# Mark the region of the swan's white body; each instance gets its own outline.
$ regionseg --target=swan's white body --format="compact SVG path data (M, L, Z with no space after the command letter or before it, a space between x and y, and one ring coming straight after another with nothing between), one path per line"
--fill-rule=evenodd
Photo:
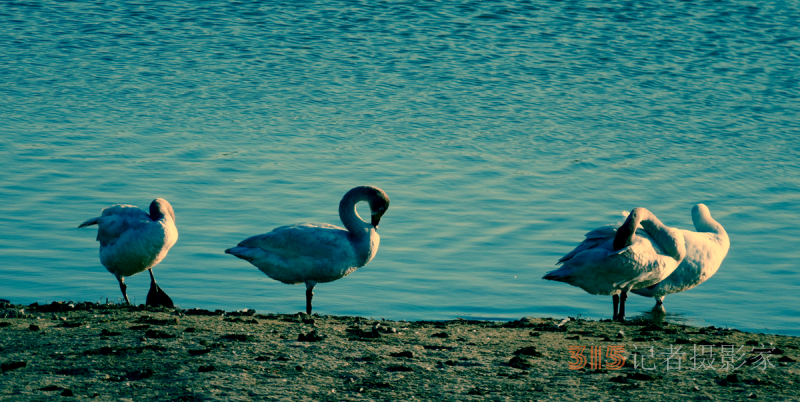
M116 205L102 210L101 216L90 219L81 224L79 228L97 224L98 228L97 239L100 243L100 260L107 270L117 277L124 296L128 302L123 278L151 269L164 259L171 247L177 242L178 232L175 223L175 215L171 206L166 200L156 199L151 204L149 213L133 205ZM155 286L155 281L152 277L152 285Z
M360 232L362 236L356 236L346 229L334 225L315 223L305 223L279 227L268 233L248 238L226 252L250 262L271 278L287 284L297 284L312 281L316 283L330 282L348 275L372 260L377 252L380 242L380 238L375 228L363 228Z
M692 218L696 231L681 230L686 243L686 257L670 276L653 286L633 290L634 293L647 297L653 297L657 299L657 304L661 304L666 295L683 291L690 289L704 282L716 273L727 254L730 244L728 234L722 226L711 217L709 209L703 204L696 204L692 210Z
M315 285L319 283L330 282L344 277L370 262L376 254L380 243L380 238L377 232L377 224L389 205L388 195L379 188L370 186L362 186L351 189L340 201L339 214L345 228L323 223L306 223L279 227L268 233L247 238L235 247L225 250L225 252L250 262L271 278L287 284L305 283L307 288L307 313L311 315L311 299ZM368 201L372 212L372 223L364 222L356 211L355 206L359 201Z

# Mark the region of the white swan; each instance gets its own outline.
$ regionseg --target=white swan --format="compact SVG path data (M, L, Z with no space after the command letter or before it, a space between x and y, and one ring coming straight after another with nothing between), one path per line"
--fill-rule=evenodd
M713 219L707 206L703 204L697 204L692 209L692 219L696 232L681 229L686 245L686 257L670 276L657 284L648 287L633 290L634 293L647 297L656 297L656 310L663 309L662 304L666 295L683 291L690 289L704 282L717 272L730 247L729 237L723 226Z
M676 229L664 226L650 211L643 208L635 208L628 216L625 222L617 229L612 225L604 226L587 233L586 239L572 251L560 259L557 264L564 264L561 268L547 273L543 279L565 282L583 289L589 293L600 295L613 295L613 319L623 321L625 314L624 306L628 291L653 285L668 277L683 259L686 252L682 233Z
M381 218L389 206L389 197L383 190L372 186L360 186L352 189L345 194L339 205L339 216L346 229L329 224L317 223L306 223L279 227L268 233L251 237L240 242L237 247L229 248L225 252L250 262L271 278L287 284L306 283L306 312L311 315L313 290L317 283L330 282L348 275L372 260L378 250L380 239L376 229ZM354 207L361 201L368 201L371 211L371 223L363 221Z
M133 205L116 205L103 209L100 217L92 218L80 224L78 228L98 224L97 239L100 243L100 260L107 270L116 276L126 303L130 304L126 291L124 277L131 276L146 270L150 271L151 285L146 301L147 305L159 305L174 308L173 302L156 283L152 270L167 254L178 238L178 232L175 223L175 213L168 201L158 198L151 202L148 213Z

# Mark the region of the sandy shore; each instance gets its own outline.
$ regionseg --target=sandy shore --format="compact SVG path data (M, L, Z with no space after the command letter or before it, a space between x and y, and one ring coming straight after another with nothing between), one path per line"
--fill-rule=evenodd
M59 303L25 306L1 303L0 308L0 401L91 399L109 401L387 400L752 400L800 400L800 337L758 334L711 327L701 328L665 323L658 325L641 321L622 324L582 320L565 321L546 318L525 318L511 322L469 321L465 320L402 322L353 317L259 314L251 310L239 312L134 307L88 303Z

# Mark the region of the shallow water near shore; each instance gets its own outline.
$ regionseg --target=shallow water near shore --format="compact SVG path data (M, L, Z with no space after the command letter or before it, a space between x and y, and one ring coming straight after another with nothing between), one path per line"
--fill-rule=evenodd
M800 12L794 3L616 2L548 3L486 2L429 5L324 1L308 5L174 2L156 5L78 1L69 3L33 2L0 4L0 76L5 84L0 89L0 255L0 297L21 304L59 300L102 301L121 297L116 280L99 263L94 229L76 230L77 225L117 202L145 207L155 196L168 199L176 211L180 240L154 272L161 286L181 306L290 313L304 309L304 287L276 283L246 262L222 253L246 237L286 224L310 221L338 224L338 200L351 186L379 185L392 199L380 226L381 246L375 259L348 278L316 286L315 312L399 319L517 319L524 316L610 318L611 300L540 278L592 228L621 220L620 211L646 206L668 225L692 230L690 211L694 203L704 202L730 235L731 249L717 275L697 288L665 298L666 311L695 325L729 326L744 330L800 335L798 252L800 189L798 95ZM141 274L126 280L132 301L143 304L150 278ZM655 301L634 295L628 299L629 316L648 311Z

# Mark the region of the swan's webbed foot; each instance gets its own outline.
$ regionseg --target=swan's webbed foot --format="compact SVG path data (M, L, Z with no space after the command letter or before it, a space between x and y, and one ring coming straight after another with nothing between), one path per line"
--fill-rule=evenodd
M162 306L170 308L174 308L174 304L170 297L158 286L156 282L151 269L149 270L151 278L151 286L146 299L146 305L151 306Z

